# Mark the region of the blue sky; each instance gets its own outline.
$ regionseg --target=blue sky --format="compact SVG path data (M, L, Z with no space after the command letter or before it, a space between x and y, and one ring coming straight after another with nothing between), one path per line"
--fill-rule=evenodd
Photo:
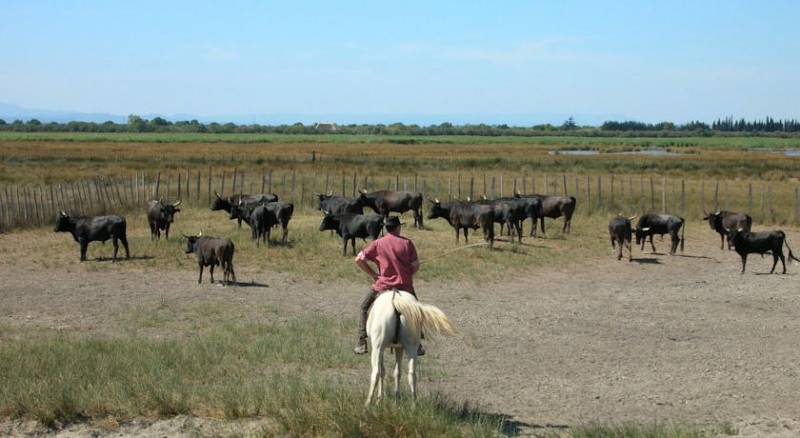
M0 5L0 101L31 108L122 114L186 114L223 118L236 116L328 118L341 121L356 119L415 122L435 119L474 122L532 124L573 114L578 119L628 118L646 121L710 119L727 115L742 117L800 117L800 25L800 1L764 1L648 2L644 1L366 2L211 2L3 1Z

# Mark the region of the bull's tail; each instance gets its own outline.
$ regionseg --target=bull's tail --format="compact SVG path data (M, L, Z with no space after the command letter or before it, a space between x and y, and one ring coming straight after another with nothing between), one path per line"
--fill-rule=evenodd
M784 244L787 248L789 261L794 260L800 262L800 258L799 260L797 257L795 257L790 248L786 239L784 239Z
M410 293L405 292L401 292L394 295L393 300L393 304L395 308L405 319L405 326L411 336L418 339L423 331L427 335L441 334L451 336L455 334L455 329L452 323L449 319L440 309L435 306L421 303L414 298Z
M681 219L683 222L681 230L681 231L680 249L682 253L684 250L685 234L685 230L687 225L687 221L682 218Z

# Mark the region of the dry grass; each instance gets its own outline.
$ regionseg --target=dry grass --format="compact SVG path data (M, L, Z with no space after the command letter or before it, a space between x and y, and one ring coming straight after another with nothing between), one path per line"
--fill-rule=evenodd
M210 165L217 171L239 169L260 173L266 169L280 172L293 171L304 174L357 174L375 178L386 175L402 174L469 173L480 174L484 172L524 174L559 173L611 173L622 174L641 173L678 176L711 176L716 177L743 176L772 179L792 178L800 167L800 160L768 151L753 152L742 148L707 146L699 138L697 142L678 142L666 147L688 154L674 157L648 157L604 153L596 156L580 157L547 154L554 149L571 149L588 147L606 152L634 150L643 147L627 143L629 139L604 139L558 138L558 142L532 139L528 142L500 141L496 138L457 138L450 143L396 144L378 140L374 142L315 142L313 138L306 142L237 143L169 142L21 141L0 139L0 183L55 183L85 179L99 175L110 177L141 171L188 169L206 171ZM798 143L796 139L771 139L789 144ZM311 161L312 151L316 153L316 161ZM785 147L783 143L777 142L776 148Z
M181 233L197 234L201 229L205 235L231 238L236 245L235 266L288 273L322 282L333 279L364 281L363 275L355 268L351 250L342 257L342 241L338 236L318 231L322 213L311 211L297 214L290 224L288 245L256 246L250 239L250 231L245 223L240 230L223 212L212 212L207 209L191 208L178 213L170 239L152 242L143 211L127 216L132 260L109 263L114 249L111 243L93 242L89 247L89 261L80 264L78 247L68 233L54 233L52 229L42 228L15 232L0 236L0 240L11 247L26 247L25 251L13 258L4 258L0 264L31 267L35 269L80 270L114 270L147 269L198 271L194 255L185 254ZM402 232L414 241L424 265L418 277L423 280L465 280L482 282L496 280L512 271L539 266L552 266L580 257L591 256L606 252L607 240L597 232L605 226L605 217L579 215L573 219L573 233L567 237L560 232L562 221L548 220L548 239L524 238L522 244L511 243L506 235L497 241L494 250L484 246L464 248L463 235L460 246L456 246L453 229L442 219L426 221L426 230L418 230L408 225ZM479 233L471 235L470 243L483 242ZM357 239L357 248L364 247L364 242ZM281 235L276 228L273 239ZM204 280L209 280L207 268ZM240 282L251 280L239 277Z

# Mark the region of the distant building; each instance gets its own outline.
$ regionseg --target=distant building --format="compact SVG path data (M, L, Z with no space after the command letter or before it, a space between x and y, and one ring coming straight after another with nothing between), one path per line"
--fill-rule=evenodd
M323 123L316 123L314 127L315 127L315 130L322 132L335 132L337 131L337 127L336 123L330 122L325 122Z

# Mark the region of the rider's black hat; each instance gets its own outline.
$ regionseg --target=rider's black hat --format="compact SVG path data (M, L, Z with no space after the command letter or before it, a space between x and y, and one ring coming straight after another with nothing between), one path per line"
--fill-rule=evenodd
M402 225L404 225L403 224L398 216L392 216L388 217L384 225L388 228L396 227Z

